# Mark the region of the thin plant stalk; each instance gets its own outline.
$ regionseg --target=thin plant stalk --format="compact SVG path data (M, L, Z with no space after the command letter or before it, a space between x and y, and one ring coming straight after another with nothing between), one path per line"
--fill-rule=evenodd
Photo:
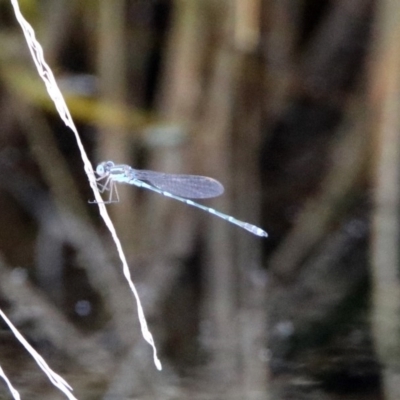
M139 296L131 277L128 265L121 244L109 215L98 190L92 165L87 155L66 103L50 68L44 60L43 49L36 39L34 31L30 24L27 22L21 13L17 0L11 0L14 9L15 15L22 29L32 56L40 76L44 82L49 95L52 99L60 116L64 122L74 133L83 162L85 171L99 207L100 214L109 230L117 248L119 256L123 266L123 273L136 300L139 319L143 337L151 346L153 350L153 356L154 362L158 370L162 369L161 363L157 356L157 352L152 334L149 330Z

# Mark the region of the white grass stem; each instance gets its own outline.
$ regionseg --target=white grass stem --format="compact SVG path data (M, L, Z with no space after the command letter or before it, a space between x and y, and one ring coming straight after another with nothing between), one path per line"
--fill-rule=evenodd
M5 373L1 366L0 367L0 375L6 383L12 395L15 400L20 400L20 395L18 392L12 385Z
M77 400L71 392L72 388L61 376L56 373L50 368L46 362L26 340L18 330L7 317L0 308L0 315L7 324L12 331L15 336L29 353L30 353L36 362L48 377L51 382L71 400Z
M43 49L35 37L34 30L21 13L17 0L11 0L14 9L15 15L23 31L30 51L40 76L44 82L47 90L54 103L59 114L63 121L74 132L84 165L84 169L86 173L91 187L99 207L100 214L109 230L117 248L119 256L123 266L123 273L136 300L139 320L143 337L151 346L153 350L153 356L154 362L158 370L162 369L161 363L157 356L157 352L152 334L149 330L144 314L140 299L135 286L131 278L130 271L121 244L109 215L98 190L92 165L88 158L77 130L71 116L65 101L52 72L50 68L44 60Z

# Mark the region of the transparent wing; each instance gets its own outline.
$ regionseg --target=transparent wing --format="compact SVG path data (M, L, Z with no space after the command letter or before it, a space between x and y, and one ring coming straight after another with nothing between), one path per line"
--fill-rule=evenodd
M171 193L171 194L191 199L210 198L218 196L222 194L224 190L223 184L212 178L196 175L174 174L161 173L147 170L137 170L133 169L133 177L139 180L148 182L157 188Z

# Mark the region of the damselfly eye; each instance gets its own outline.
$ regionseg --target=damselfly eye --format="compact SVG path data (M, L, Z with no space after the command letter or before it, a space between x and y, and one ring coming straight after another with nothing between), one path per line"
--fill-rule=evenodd
M99 164L96 168L96 173L100 176L104 175L105 173L105 169L103 163Z
M106 172L109 172L111 168L115 166L115 163L112 161L108 161L103 163L105 167L104 167Z

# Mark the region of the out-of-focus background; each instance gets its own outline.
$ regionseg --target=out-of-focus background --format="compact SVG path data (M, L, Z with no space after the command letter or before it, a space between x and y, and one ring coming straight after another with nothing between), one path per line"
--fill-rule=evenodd
M95 205L87 203L93 198L73 133L62 123L37 73L9 0L0 0L0 307L29 341L72 386L78 399L319 400L396 400L400 398L400 284L399 280L400 126L400 1L380 0L20 0L21 10L34 29L66 100L93 165L108 159L140 169L211 176L225 185L224 195L201 203L265 228L270 237L261 238L207 213L136 187L120 185L120 202L107 206L122 242L164 368L161 373L155 369L150 348L141 336L135 302L125 281L115 247ZM65 398L50 385L2 320L0 324L0 364L24 399L52 399ZM11 398L5 384L0 384L0 399Z

